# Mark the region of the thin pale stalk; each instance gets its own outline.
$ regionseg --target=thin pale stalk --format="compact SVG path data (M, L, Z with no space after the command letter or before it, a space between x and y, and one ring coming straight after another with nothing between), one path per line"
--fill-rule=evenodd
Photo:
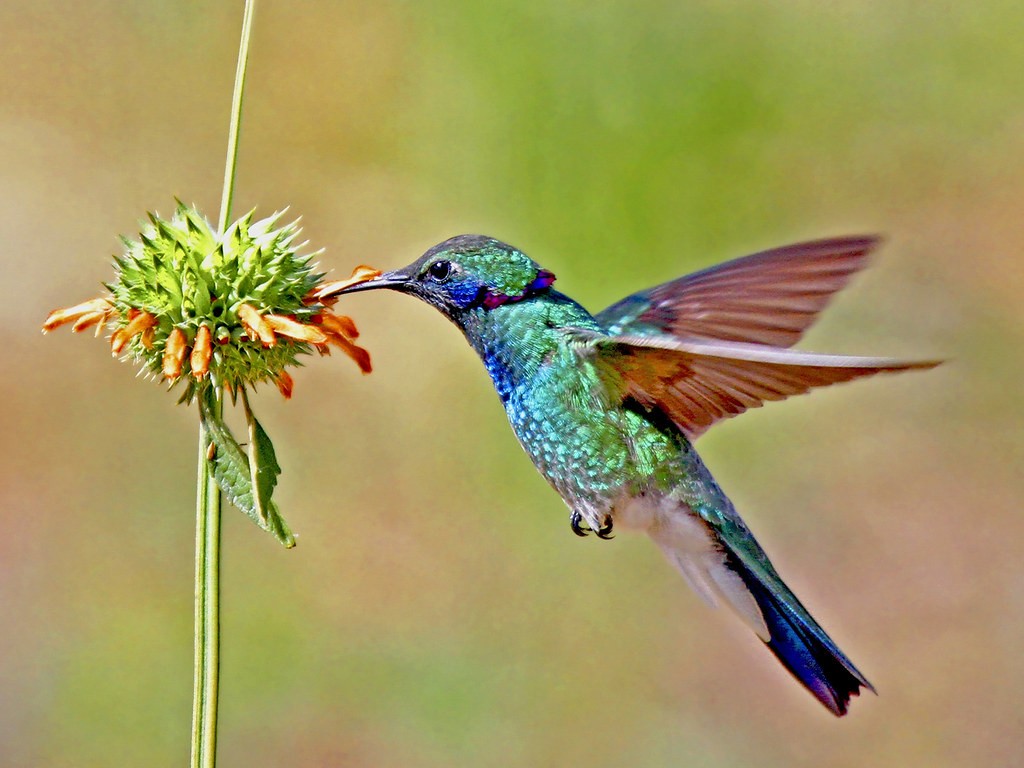
M241 120L241 116L251 31L255 9L255 0L246 0L244 11L232 102L223 188L218 229L220 233L224 232L230 219L233 198Z
M200 426L196 533L195 654L191 768L215 768L216 761L220 635L220 571L221 493L216 483L208 456L211 444L205 430ZM246 0L233 93L218 231L223 235L230 219L236 172L244 86L255 5L255 0ZM219 414L223 406L221 385L214 384L217 388L214 406Z
M208 457L211 444L205 430L201 425L199 445L196 534L196 558L194 691L191 768L214 768L216 760L220 630L219 605L219 583L221 494L212 474L212 466ZM215 407L219 409L221 404L219 398Z

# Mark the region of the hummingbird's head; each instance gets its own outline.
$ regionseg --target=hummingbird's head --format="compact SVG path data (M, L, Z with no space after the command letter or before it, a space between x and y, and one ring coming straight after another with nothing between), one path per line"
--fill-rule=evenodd
M407 267L382 274L375 278L349 286L338 293L344 293L385 288L411 294L432 305L458 324L471 312L478 309L491 310L503 305L522 301L546 291L556 278L552 273L543 269L523 253L503 242L482 235L459 235L436 245Z

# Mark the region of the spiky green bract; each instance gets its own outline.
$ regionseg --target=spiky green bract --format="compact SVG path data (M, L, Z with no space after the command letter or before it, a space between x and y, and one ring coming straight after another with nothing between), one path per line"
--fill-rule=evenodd
M187 355L179 374L171 382L185 381L182 401L190 402L209 381L233 389L279 378L287 367L297 364L297 356L309 352L309 344L284 338L269 346L251 337L237 314L241 305L250 305L260 314L286 315L302 323L311 319L321 307L305 305L304 300L321 276L313 271L312 254L298 253L305 244L296 242L300 232L296 222L278 225L283 211L255 221L253 211L240 218L219 235L198 211L179 202L170 220L151 213L136 240L121 238L126 252L115 259L116 279L107 285L119 317L113 327L124 329L139 312L147 312L156 319L151 335L135 334L125 347L126 356L143 366L148 373L160 378L167 340L176 327L185 334L185 345L191 348L201 325L209 327L213 342L208 376L194 377Z

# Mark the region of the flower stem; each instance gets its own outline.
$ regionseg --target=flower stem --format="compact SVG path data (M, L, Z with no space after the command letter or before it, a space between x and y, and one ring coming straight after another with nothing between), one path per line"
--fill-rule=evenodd
M213 444L201 424L199 439L197 494L195 593L194 680L191 768L214 768L216 763L220 636L220 581L221 493L213 475L213 466L208 456ZM228 141L218 232L223 235L230 219L235 180L244 85L255 0L246 0L231 107ZM215 382L214 407L219 415L223 407L222 386Z
M231 110L225 171L218 229L220 233L224 232L230 219L234 190L235 174L237 162L242 105L244 93L244 86L248 59L249 43L255 7L255 0L246 0L243 16L241 37L239 47Z
M220 490L213 477L208 454L211 444L205 429L201 425L199 443L196 536L195 649L192 742L192 768L214 768L216 760L217 720L219 675L219 636L220 630L219 607L219 587L221 500ZM221 405L218 398L216 408Z

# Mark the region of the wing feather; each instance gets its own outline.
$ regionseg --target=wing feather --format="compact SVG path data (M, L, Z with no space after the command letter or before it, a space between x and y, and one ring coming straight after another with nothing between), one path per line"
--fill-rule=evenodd
M631 397L647 408L660 408L689 438L694 439L716 422L753 408L816 388L882 373L935 367L937 361L904 361L887 358L819 354L745 343L696 339L685 340L664 336L608 336L591 330L568 329L579 354L609 371L606 381L615 383L622 398Z
M712 339L787 347L796 343L837 291L844 287L855 273L865 266L869 254L880 240L870 235L827 239L791 245L747 256L688 275L625 298L598 314L595 319L612 334L633 335L665 334L685 338Z

